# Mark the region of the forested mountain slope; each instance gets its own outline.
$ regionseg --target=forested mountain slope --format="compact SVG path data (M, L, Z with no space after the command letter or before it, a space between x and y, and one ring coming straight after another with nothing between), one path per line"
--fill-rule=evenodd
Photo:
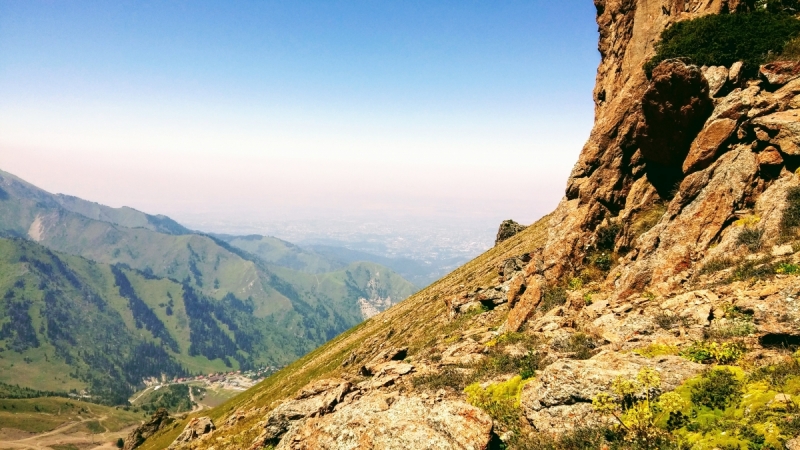
M384 267L360 262L331 273L309 274L274 265L214 237L188 231L164 216L151 216L128 208L115 209L74 198L50 194L5 172L0 177L0 234L4 236L0 255L1 293L6 296L0 306L2 359L7 362L0 374L0 381L53 391L83 388L109 402L123 401L132 388L140 385L144 377L206 372L266 365L285 365L364 319L363 302L371 302L374 314L415 291L412 285Z

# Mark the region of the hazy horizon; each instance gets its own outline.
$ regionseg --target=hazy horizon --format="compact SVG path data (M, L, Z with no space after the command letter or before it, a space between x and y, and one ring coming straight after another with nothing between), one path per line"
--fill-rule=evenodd
M566 178L589 132L593 120L592 81L598 60L593 4L577 0L568 2L440 3L311 2L284 4L273 2L72 3L6 2L0 4L0 155L0 168L55 193L64 193L116 207L128 206L153 214L166 214L191 227L205 226L207 232L279 224L340 223L451 224L455 228L484 230L510 217L527 224L550 211L563 195Z

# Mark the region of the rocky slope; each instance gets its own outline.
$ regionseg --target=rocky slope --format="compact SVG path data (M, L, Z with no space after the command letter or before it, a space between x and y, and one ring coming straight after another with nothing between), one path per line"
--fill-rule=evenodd
M598 411L598 396L619 391L629 405L672 391L696 406L675 406L674 414L648 429L650 442L628 441L621 448L656 448L668 428L695 448L737 448L748 443L777 449L800 431L785 424L795 421L794 397L800 392L782 383L800 376L789 350L800 346L799 267L800 179L794 172L800 164L800 70L795 62L779 62L763 66L757 78L743 76L740 63L725 67L695 67L676 60L662 62L648 79L642 66L654 53L654 43L669 23L736 9L737 2L672 0L596 0L602 58L595 87L596 117L594 129L568 181L565 197L553 213L500 243L495 248L416 295L341 336L270 379L210 413L217 430L176 446L180 448L438 448L483 449L506 445L517 448L583 448L570 433L613 426L611 417ZM728 384L759 390L723 407L724 418L695 395L715 363L732 365ZM144 448L161 448L173 442L183 423L146 441ZM778 373L781 366L783 381L764 381L757 373ZM641 379L643 374L656 374L625 389L624 380ZM592 440L599 448L605 434ZM567 439L557 445L553 433Z

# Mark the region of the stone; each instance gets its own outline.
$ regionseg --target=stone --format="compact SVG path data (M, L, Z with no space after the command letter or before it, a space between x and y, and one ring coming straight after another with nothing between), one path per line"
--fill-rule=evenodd
M507 299L508 306L513 308L520 296L526 290L525 278L521 273L512 278L508 284Z
M168 448L172 449L181 444L193 441L201 437L210 433L216 429L212 420L208 416L192 418L183 431Z
M760 66L759 75L766 80L770 84L776 86L781 86L796 78L800 77L800 61L777 61Z
M388 396L377 393L365 396L354 402L341 408L334 414L307 419L285 436L277 446L275 450L353 450L366 448L389 450L425 449L458 450L487 450L493 434L493 421L485 412L464 402L441 398L436 401L402 395Z
M760 128L755 128L755 135L757 140L764 142L769 142L770 138L769 134L764 130Z
M139 446L148 438L175 421L169 416L169 412L164 408L159 408L153 415L150 420L141 425L133 430L124 441L125 442L123 450L131 450Z
M653 367L661 376L660 393L673 390L687 379L702 371L703 366L676 356L663 356L650 359L631 353L620 353L604 351L587 360L559 360L537 373L537 377L524 386L521 396L521 406L525 416L531 425L538 430L554 433L559 433L580 427L601 424L604 420L591 409L591 400L601 392L610 392L612 382L618 375L633 380L643 367Z
M407 355L408 349L407 347L390 347L380 352L376 355L366 364L361 368L361 373L365 375L371 375L377 373L381 365L390 361L401 361L405 359Z
M324 415L332 411L336 405L343 401L346 395L352 390L352 386L348 381L339 379L324 379L307 384L294 398L279 405L269 413L264 423L264 430L255 440L251 448L258 449L278 441L286 434L295 423L309 417Z
M787 244L783 245L776 245L772 247L771 254L772 256L777 257L785 256L794 253L793 248L791 244Z
M782 152L787 155L796 156L800 155L800 110L788 110L774 113L754 119L753 124L758 125L777 133L770 140L771 143L779 147Z
M512 237L525 229L526 227L512 220L506 220L501 223L496 237L495 244L496 245Z
M528 280L526 289L515 306L509 312L507 319L503 326L503 330L507 332L512 332L519 331L523 325L528 321L535 311L541 300L544 287L545 287L545 281L543 277L539 275L534 275Z
M709 95L712 97L716 97L725 86L728 80L729 72L727 68L723 66L711 66L703 73L709 85Z
M707 168L715 159L721 147L731 136L736 129L737 125L737 121L730 119L718 119L706 125L700 132L692 143L688 154L683 164L683 172L686 174Z
M757 161L762 170L766 169L766 170L778 168L782 166L784 162L783 158L778 150L773 146L768 146L758 154Z
M788 450L800 450L800 437L795 437L795 438L788 440L785 444L785 448Z
M731 84L735 86L740 84L742 80L742 75L743 61L738 61L733 63L728 73L728 79Z
M442 364L451 365L466 365L474 363L484 358L485 347L471 340L465 340L448 347L442 354Z
M713 104L709 96L709 88L708 83L698 68L675 60L661 62L653 71L652 80L642 99L642 111L643 119L636 128L636 139L644 156L647 160L666 166L681 166L688 152L693 139L701 129L713 110Z

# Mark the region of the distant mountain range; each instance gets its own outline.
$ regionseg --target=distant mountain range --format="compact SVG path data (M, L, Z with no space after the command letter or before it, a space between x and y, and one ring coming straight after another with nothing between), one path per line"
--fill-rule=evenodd
M417 291L414 285L386 266L372 262L337 259L331 255L304 249L279 239L259 236L215 236L192 231L166 216L146 214L131 208L113 208L70 196L51 194L6 172L0 171L0 293L4 299L0 304L0 382L53 391L88 388L90 394L112 403L120 403L147 377L286 364L363 320Z

